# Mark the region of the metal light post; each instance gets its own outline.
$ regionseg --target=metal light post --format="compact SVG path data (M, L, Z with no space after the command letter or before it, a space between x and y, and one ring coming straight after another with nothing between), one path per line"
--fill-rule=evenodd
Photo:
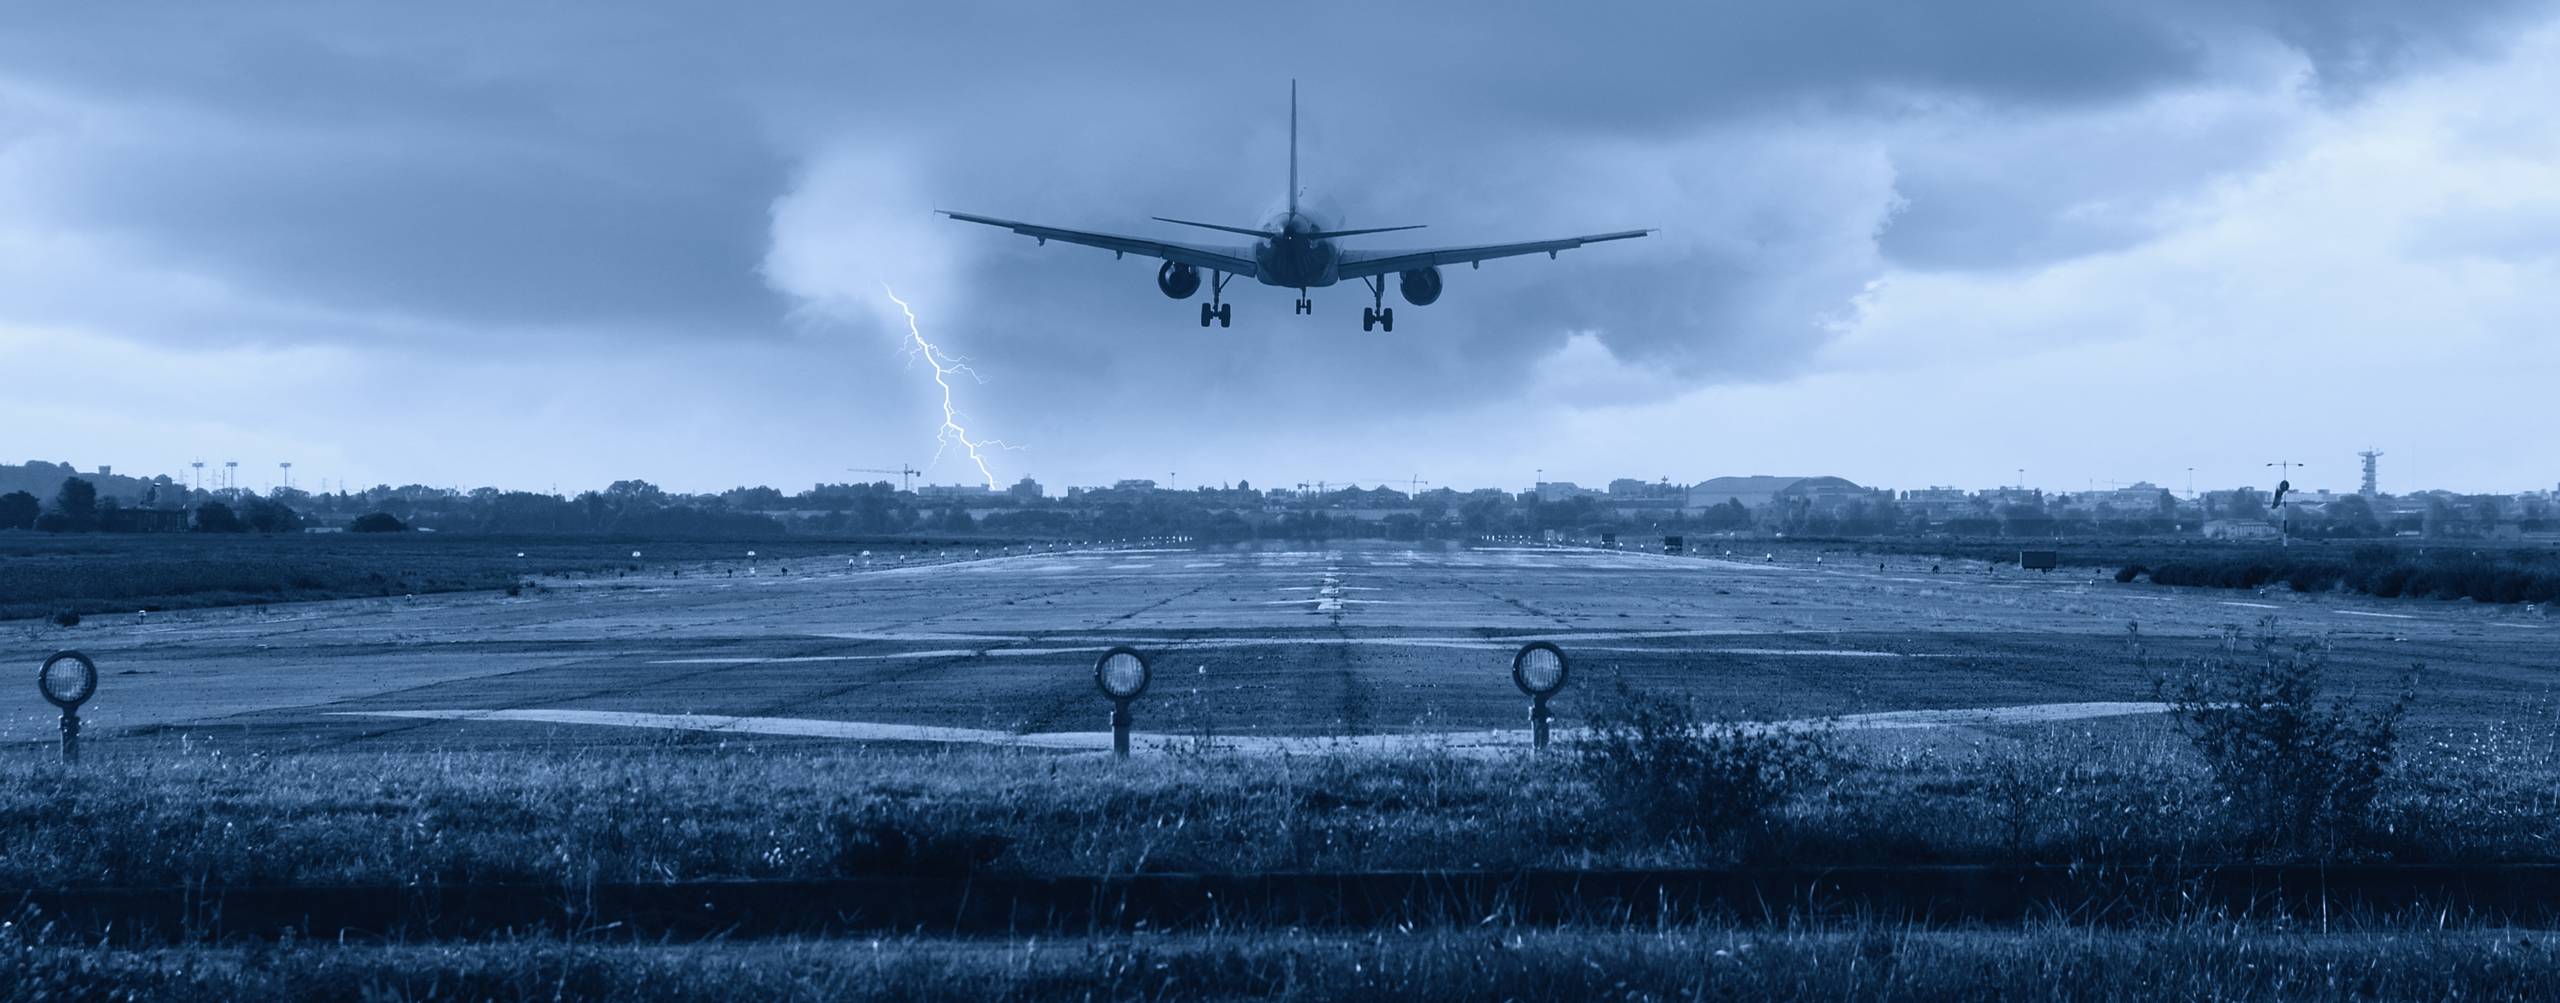
M93 695L97 686L97 671L94 663L86 654L66 650L53 655L42 664L39 674L39 688L44 698L61 709L62 755L67 764L79 762L78 741L80 725L77 708Z
M1134 649L1126 646L1115 646L1104 653L1095 666L1096 685L1105 696L1113 701L1111 716L1114 756L1125 759L1130 753L1132 720L1130 708L1133 700L1145 690L1151 678L1151 670L1144 657Z
M1515 655L1512 665L1512 677L1517 687L1532 700L1530 715L1533 732L1533 747L1543 750L1549 744L1551 712L1548 705L1549 699L1565 685L1569 672L1569 662L1559 647L1550 642L1536 641L1524 645Z
M2307 465L2294 461L2274 461L2263 464L2267 467L2279 468L2280 479L2273 496L2272 504L2278 510L2280 531L2280 547L2289 547L2289 511L2284 500L2286 494L2291 491L2289 476L2290 466Z

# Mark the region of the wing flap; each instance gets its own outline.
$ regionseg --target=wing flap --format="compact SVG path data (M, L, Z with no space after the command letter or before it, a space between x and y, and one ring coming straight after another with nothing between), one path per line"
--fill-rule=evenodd
M1651 228L1528 242L1406 250L1347 252L1336 269L1341 278L1361 278L1426 267L1476 263L1484 260L1541 253L1553 255L1563 250L1574 249L1592 243L1642 237L1655 232Z
M938 210L943 215L957 220L1004 228L1043 242L1051 240L1111 250L1123 254L1136 254L1248 277L1255 275L1257 270L1250 251L1242 248L1200 246L1178 242L1049 226L946 210Z

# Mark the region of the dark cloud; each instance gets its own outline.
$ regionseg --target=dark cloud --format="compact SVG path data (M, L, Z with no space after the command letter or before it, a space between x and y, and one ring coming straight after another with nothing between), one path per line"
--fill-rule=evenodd
M64 107L33 152L46 225L108 236L143 262L340 318L395 317L482 350L551 330L679 341L803 338L767 271L775 208L828 150L875 149L909 163L926 202L1112 229L1153 229L1148 214L1243 220L1278 196L1284 79L1306 80L1310 177L1360 220L1434 223L1431 239L1496 240L1652 224L1658 238L1455 274L1441 306L1404 309L1395 336L1361 336L1356 285L1322 292L1316 320L1288 317L1285 292L1239 289L1241 331L1200 331L1149 285L1149 266L947 225L967 296L937 318L1027 379L1025 414L1082 406L1088 386L1143 386L1156 400L1274 410L1309 400L1331 408L1417 409L1517 390L1572 331L1592 331L1618 358L1699 381L1769 377L1800 366L1888 261L1943 268L2008 267L2128 245L2148 235L2138 212L2079 211L2157 196L2258 155L2245 141L2151 169L2125 164L2123 138L2075 152L1974 145L1979 133L1911 140L1896 130L1952 104L2013 122L2086 115L2214 81L2229 49L2277 45L2302 54L2321 85L2351 88L2493 45L2513 11L2504 4L1993 3L1672 4L1571 9L1548 4L1359 5L1289 12L1041 4L578 12L552 6L19 8L0 18L0 85ZM333 321L288 336L359 341L380 333Z

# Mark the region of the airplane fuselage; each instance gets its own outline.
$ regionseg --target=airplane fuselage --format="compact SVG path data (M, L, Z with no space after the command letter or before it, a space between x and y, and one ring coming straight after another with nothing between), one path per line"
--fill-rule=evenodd
M1257 269L1255 277L1263 285L1297 288L1326 287L1338 282L1339 251L1332 239L1320 236L1325 230L1338 229L1334 221L1320 218L1317 213L1305 208L1279 210L1267 221L1263 229L1279 235L1273 238L1257 239L1253 249Z

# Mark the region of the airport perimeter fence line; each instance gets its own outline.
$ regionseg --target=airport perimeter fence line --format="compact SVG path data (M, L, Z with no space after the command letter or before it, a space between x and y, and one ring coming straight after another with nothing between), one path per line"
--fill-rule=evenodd
M2054 865L1309 873L1245 875L1147 874L1105 877L947 876L564 886L527 884L82 889L0 892L9 919L79 938L138 944L264 939L419 940L542 931L685 939L876 933L944 935L1234 928L1371 928L1395 925L1645 925L1702 920L1784 924L1839 918L1954 925L2052 919L2099 925L2182 919L2290 919L2312 924L2420 915L2430 922L2560 927L2560 864L2460 865L2247 865L2193 869Z

